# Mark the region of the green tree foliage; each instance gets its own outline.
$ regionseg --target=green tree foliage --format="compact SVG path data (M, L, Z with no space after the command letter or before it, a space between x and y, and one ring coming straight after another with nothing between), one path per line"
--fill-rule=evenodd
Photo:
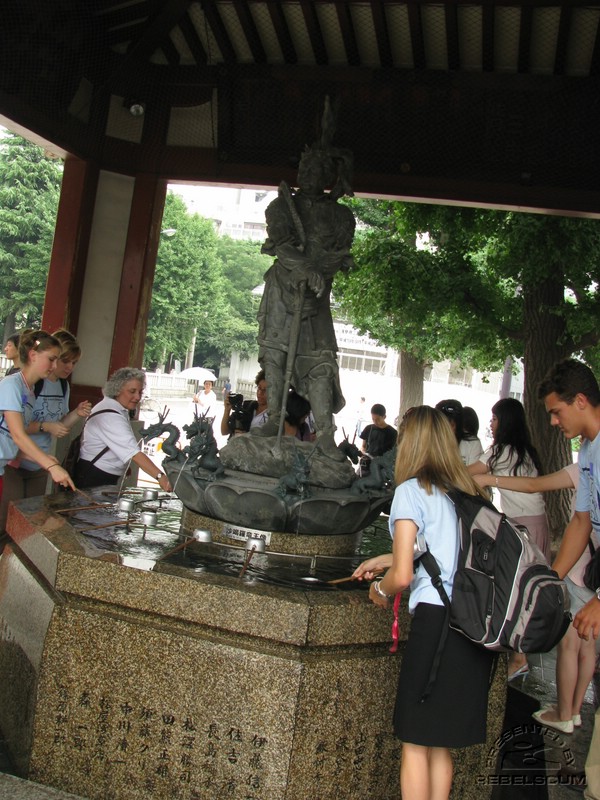
M497 368L511 351L506 335L499 335L497 326L490 326L481 311L489 306L495 284L481 273L479 285L473 285L472 273L478 270L462 257L462 243L445 231L436 239L436 230L428 231L427 226L433 223L425 217L422 221L410 216L410 206L398 202L354 200L351 205L362 225L358 228L353 249L357 269L346 275L337 276L334 293L353 323L385 344L405 352L424 363L448 359L458 360L482 370ZM429 244L418 239L424 232L430 236ZM456 226L463 232L457 219Z
M567 443L557 431L550 431L546 413L536 398L536 386L554 362L571 355L582 355L597 369L600 331L598 327L600 266L597 256L600 245L600 225L597 221L553 216L377 201L352 200L353 209L363 224L353 250L358 269L336 281L335 294L353 322L382 341L423 361L451 358L482 370L499 368L507 356L523 359L526 382L525 406L532 433L548 472L565 465L570 457ZM428 233L429 243L424 249L417 248L418 235ZM559 501L564 516L566 505L564 498Z
M42 312L62 178L62 162L46 156L41 148L8 131L0 141L0 318L4 321L5 335L10 335L15 327L39 324Z
M260 297L252 291L263 283L264 274L272 262L272 257L261 254L261 243L249 239L239 240L224 235L218 239L218 254L221 262L224 279L225 292L230 308L230 315L224 322L224 334L228 341L228 354L236 351L246 358L256 351L258 326L256 318Z
M183 360L197 328L198 340L210 345L218 344L220 337L220 319L226 308L220 264L217 255L217 237L211 222L195 214L188 214L184 201L175 194L169 193L166 198L162 224L163 230L175 230L172 236L162 235L158 251L145 351L145 362L163 364L171 357Z
M171 358L183 361L196 331L195 364L215 368L235 350L246 356L256 348L256 299L251 292L261 281L270 259L260 254L260 244L246 240L240 241L217 236L211 221L188 212L184 202L177 194L169 193L166 199L162 225L163 231L174 230L173 236L162 235L158 253L145 352L145 363L165 364Z

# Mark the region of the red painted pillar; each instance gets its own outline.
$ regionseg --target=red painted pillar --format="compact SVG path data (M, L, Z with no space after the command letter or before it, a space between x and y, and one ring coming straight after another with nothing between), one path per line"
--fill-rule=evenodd
M56 226L48 275L42 321L42 329L52 332L63 326L76 335L79 319L82 293L99 172L97 166L69 155L65 162Z
M110 361L109 374L123 366L141 367L142 363L158 245L167 186L166 180L149 175L138 175L135 180L127 238L125 249Z

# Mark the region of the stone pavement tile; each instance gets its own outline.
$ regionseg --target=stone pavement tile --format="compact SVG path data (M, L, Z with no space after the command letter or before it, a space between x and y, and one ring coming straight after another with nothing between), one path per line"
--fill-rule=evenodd
M595 712L600 694L599 676L595 675L587 691L582 709L582 726L574 731L573 735L555 734L550 732L546 739L546 755L548 782L547 786L548 800L575 800L583 795L581 791L567 785L553 782L556 778L556 772L550 764L569 760L571 768L577 771L583 771L592 734ZM555 703L557 698L556 675L556 653L553 651L547 654L529 657L530 671L526 678L514 681L512 685L526 694L538 700L541 705Z

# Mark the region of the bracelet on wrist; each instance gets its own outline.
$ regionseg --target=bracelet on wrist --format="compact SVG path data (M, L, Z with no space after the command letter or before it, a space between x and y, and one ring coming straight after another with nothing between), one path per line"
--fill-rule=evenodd
M390 595L383 591L380 584L382 579L380 579L373 582L373 584L375 591L380 597L389 601L389 600L393 599L393 595Z
M498 476L495 477L495 482L496 488L500 489L499 484Z
M57 462L51 464L45 469L48 471L50 471L52 467L60 466L61 465Z

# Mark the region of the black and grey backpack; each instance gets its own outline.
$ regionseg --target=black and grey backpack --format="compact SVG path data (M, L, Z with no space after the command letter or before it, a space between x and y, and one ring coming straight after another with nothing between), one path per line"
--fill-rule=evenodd
M460 548L451 601L443 587L438 564L428 549L417 560L426 569L446 608L449 626L463 634L473 642L493 652L512 651L523 653L541 653L550 651L563 637L571 620L569 596L565 582L549 567L541 550L531 539L526 527L512 522L484 498L454 489L447 493L455 508L459 520ZM433 672L437 672L437 667L445 639L445 633L439 645ZM431 675L429 690L433 683Z

